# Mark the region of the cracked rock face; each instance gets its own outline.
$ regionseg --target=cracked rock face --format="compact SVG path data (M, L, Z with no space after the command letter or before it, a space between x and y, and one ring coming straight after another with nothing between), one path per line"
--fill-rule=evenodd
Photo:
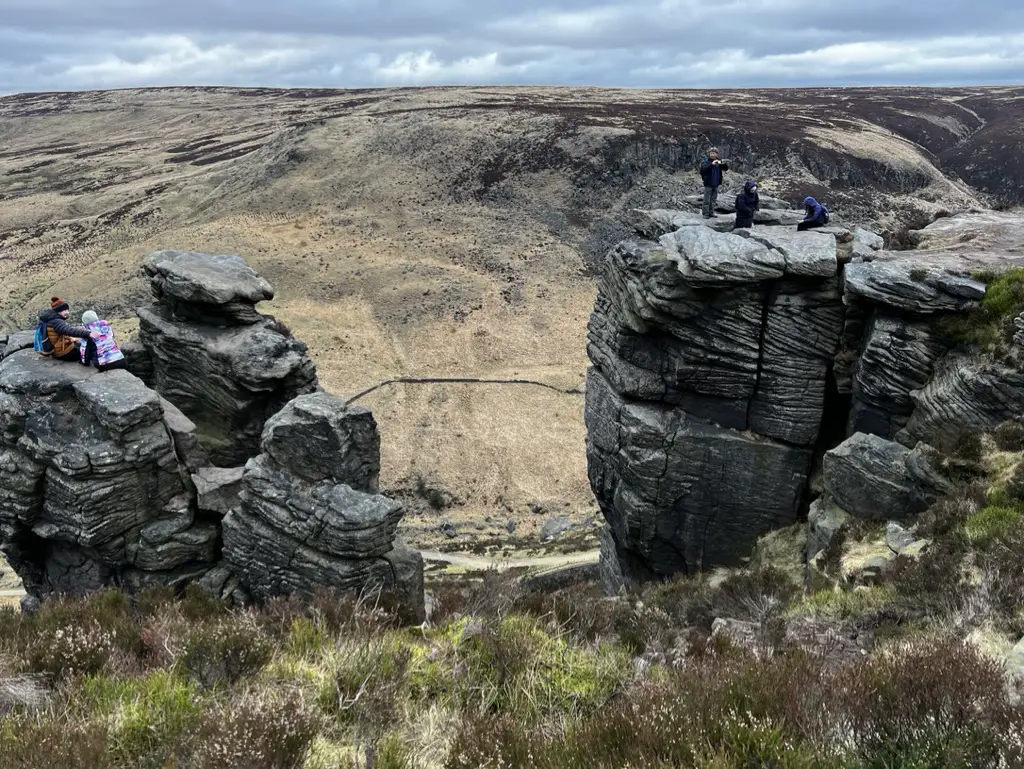
M1024 410L1024 349L999 356L953 353L942 320L973 307L985 296L985 285L971 276L979 270L1015 264L1007 253L884 252L882 238L863 228L830 227L807 232L762 224L731 234L703 225L689 212L655 210L631 212L640 238L621 242L607 255L588 329L589 374L585 410L589 480L609 525L602 546L602 577L608 590L640 581L742 561L758 537L811 511L814 542L826 542L833 523L850 516L899 519L920 512L950 487L929 444L965 429L990 429ZM824 496L809 483L823 464Z
M54 592L82 593L114 583L127 585L174 584L192 574L203 574L218 557L219 528L199 518L191 504L187 467L177 452L176 437L196 430L179 421L171 427L159 396L126 371L99 372L74 364L43 359L26 349L0 362L0 524L4 549L30 594L41 598Z
M240 504L224 518L224 556L257 600L295 592L309 595L322 586L344 589L394 588L419 622L423 619L422 559L418 553L395 545L395 535L403 510L399 503L375 493L379 468L379 435L371 413L363 407L349 407L342 399L323 393L298 397L266 424L262 438L262 453L246 464L241 480Z
M274 296L271 287L239 257L164 250L150 256L142 266L149 277L157 305L139 310L141 344L148 353L147 374L151 385L198 425L199 443L216 465L239 466L259 451L259 442L265 421L294 397L317 390L316 371L304 344L282 329L274 319L256 312L255 302Z
M24 334L8 337L0 367L0 545L22 578L32 606L53 593L85 593L113 584L133 593L158 584L178 589L195 582L217 597L240 603L296 592L308 595L321 586L361 591L392 587L412 620L424 619L423 566L421 555L394 542L402 506L377 494L380 439L372 413L317 390L315 371L304 346L269 317L255 313L255 302L273 295L269 286L238 257L211 256L186 252L157 252L145 262L159 304L139 311L141 344L132 356L155 389L124 369L106 372L43 358L24 346Z
M845 322L833 236L814 236L803 245L787 233L757 239L687 225L655 242L636 239L619 244L607 258L588 332L588 352L594 365L588 376L585 417L588 429L588 465L591 483L609 525L611 539L603 549L616 552L624 583L739 562L762 533L797 520L825 407L827 375Z

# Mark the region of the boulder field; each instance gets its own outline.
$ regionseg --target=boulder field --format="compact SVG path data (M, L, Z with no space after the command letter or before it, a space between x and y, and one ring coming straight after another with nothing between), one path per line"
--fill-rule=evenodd
M103 371L44 358L32 350L32 333L11 334L0 346L0 546L24 583L29 605L54 593L83 593L113 584L133 593L157 584L179 588L196 581L216 596L242 603L290 593L310 594L320 587L360 590L394 589L414 620L423 617L423 563L420 554L395 542L402 506L378 493L380 437L372 413L321 390L305 345L276 320L257 311L258 302L274 297L272 287L239 257L168 250L151 254L143 264L156 302L139 310L139 342L125 345L130 370Z
M948 487L932 445L966 430L990 429L1024 410L1024 338L997 356L960 344L943 330L947 320L979 305L992 275L1023 264L1024 219L1007 214L999 222L1017 232L1016 246L948 235L975 231L971 214L939 220L941 247L898 252L885 252L881 238L865 229L834 226L797 233L792 211L763 211L752 229L731 232L731 217L707 220L686 211L632 211L636 238L619 243L605 258L588 331L589 369L585 411L589 480L608 524L602 546L602 584L609 593L632 583L743 562L761 535L824 509L862 517L898 519L921 511ZM934 244L926 227L917 241Z

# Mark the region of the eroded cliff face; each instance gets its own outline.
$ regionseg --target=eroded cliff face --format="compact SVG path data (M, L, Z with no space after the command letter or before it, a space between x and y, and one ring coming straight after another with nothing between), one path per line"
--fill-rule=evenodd
M318 389L315 368L303 345L271 317L257 313L256 303L273 295L271 287L239 257L163 250L143 263L157 302L139 311L141 345L125 346L131 370L107 372L44 358L31 349L31 333L14 334L4 342L0 367L0 544L33 601L58 593L83 593L114 584L134 593L155 584L178 588L196 581L216 596L242 603L290 593L312 594L319 586L358 590L386 587L397 591L414 619L423 614L422 558L394 542L402 507L377 493L380 440L373 414Z
M855 443L858 458L873 445L876 455L897 457L906 466L910 449L966 427L991 427L1018 412L1024 403L1024 376L1014 363L951 350L953 342L941 333L940 319L972 308L985 294L985 284L970 276L981 267L1007 267L1019 260L1009 249L993 249L986 254L944 251L883 252L881 239L865 230L834 227L799 234L788 226L793 212L766 210L752 231L727 232L730 223L676 211L637 212L635 219L642 238L621 242L606 258L589 327L590 368L585 411L590 482L609 525L605 543L606 587L740 562L763 533L797 521L817 494L822 454L850 435L871 435L886 444ZM923 459L916 463L921 481L906 493L926 501L942 490L942 482ZM856 467L871 468L870 457Z

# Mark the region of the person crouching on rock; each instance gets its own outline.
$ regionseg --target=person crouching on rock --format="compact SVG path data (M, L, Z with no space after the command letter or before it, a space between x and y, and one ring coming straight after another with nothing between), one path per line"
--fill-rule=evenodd
M745 181L743 192L738 195L735 202L736 214L734 229L745 228L751 228L754 220L754 214L759 208L759 199L756 182L752 180Z
M719 159L717 147L710 147L707 154L700 166L700 173L704 184L703 215L706 218L716 217L715 211L718 189L722 182L724 172L728 170L728 163Z
M39 319L44 338L40 352L61 361L73 361L80 360L80 340L96 339L100 336L98 332L69 324L67 320L70 311L68 303L58 297L51 297L50 308L40 311Z
M89 310L82 314L82 321L86 329L97 335L90 338L80 349L81 361L84 365L94 365L101 371L127 368L127 361L116 343L113 330L109 322L104 319L100 319L95 311Z
M814 228L821 227L827 224L829 219L829 214L827 209L812 197L808 196L803 201L805 209L805 219L797 224L797 231L803 231Z

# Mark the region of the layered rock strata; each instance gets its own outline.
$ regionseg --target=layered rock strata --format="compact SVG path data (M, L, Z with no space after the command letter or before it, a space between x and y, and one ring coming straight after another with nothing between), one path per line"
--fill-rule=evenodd
M728 234L685 211L633 211L633 221L640 238L619 243L606 258L588 334L589 371L585 414L590 482L609 525L602 551L617 559L602 570L607 591L619 585L743 561L757 538L772 528L794 522L823 489L814 483L823 453L850 435L854 437L824 457L825 498L817 505L847 515L900 519L920 511L948 487L928 444L962 428L989 429L1024 408L1024 368L1017 362L954 349L955 342L943 334L943 319L973 308L985 295L985 283L971 276L981 267L1003 269L1021 260L1007 251L988 255L922 252L885 253L880 237L862 228L832 227L807 233L768 225ZM766 219L786 221L781 212Z
M394 542L402 507L377 493L380 439L372 413L317 390L316 370L303 345L273 319L256 312L255 303L272 295L272 288L239 257L164 250L149 257L144 265L158 303L140 311L140 343L127 345L130 370L106 372L43 358L32 351L30 331L6 338L0 368L0 543L33 600L55 593L83 593L113 584L134 592L156 584L178 588L195 581L217 596L242 603L294 592L310 594L319 586L358 590L393 589L415 620L423 617L423 567L420 555Z
M273 298L273 289L238 256L202 254L168 249L150 255L143 264L156 300L155 306L138 310L141 346L148 352L145 375L154 387L200 426L199 441L217 465L241 465L258 451L264 422L294 397L317 390L316 372L305 345L285 330L274 318L257 313L255 306L260 300Z
M380 438L371 411L325 393L297 397L267 422L262 438L261 453L246 464L241 480L240 503L224 520L225 558L258 600L290 593L312 594L319 587L358 589L370 583L398 590L418 621L423 619L422 557L417 552L395 545L396 530L402 515L402 505L377 493Z

